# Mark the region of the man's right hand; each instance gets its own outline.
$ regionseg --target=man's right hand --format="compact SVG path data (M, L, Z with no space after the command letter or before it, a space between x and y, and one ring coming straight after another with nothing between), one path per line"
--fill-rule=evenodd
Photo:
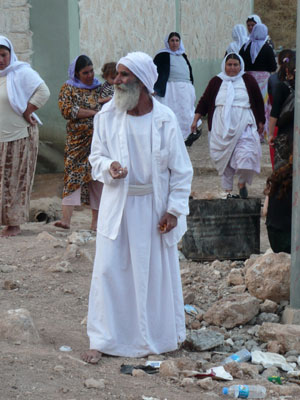
M121 164L119 162L115 161L111 163L110 167L109 172L113 179L121 179L126 177L128 173L128 171L126 167L122 168Z

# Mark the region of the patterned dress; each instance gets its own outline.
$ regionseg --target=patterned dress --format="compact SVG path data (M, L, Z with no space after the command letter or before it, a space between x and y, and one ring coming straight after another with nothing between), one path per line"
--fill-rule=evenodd
M88 182L92 181L91 174L91 167L88 160L91 148L93 129L93 117L77 119L79 108L96 110L100 110L101 106L98 101L101 89L101 85L95 89L81 89L65 83L60 90L58 105L64 118L68 120L66 128L67 134L64 156L64 184L63 197L68 196L81 187L81 202L85 204L89 204L89 197Z

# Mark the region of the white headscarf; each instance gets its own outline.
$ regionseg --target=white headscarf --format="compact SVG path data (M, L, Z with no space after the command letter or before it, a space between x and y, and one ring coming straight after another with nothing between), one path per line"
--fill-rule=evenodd
M250 15L247 18L246 23L249 20L254 20L254 21L257 25L258 23L260 24L262 23L261 19L258 15L254 14Z
M150 94L154 92L154 85L158 77L157 68L152 59L149 55L143 52L133 52L127 54L127 56L121 58L117 64L117 68L121 64L128 68L136 77L140 79L142 83L146 86Z
M230 44L227 49L227 53L239 53L240 50L243 45L247 42L248 38L247 32L245 26L241 24L236 24L238 25L235 25L232 31L232 38L234 41L230 43Z
M170 34L166 36L164 40L165 48L161 49L157 54L159 54L165 52L175 55L181 55L185 53L185 50L184 45L181 38L180 39L180 44L179 48L175 51L173 51L171 50L168 42L168 37L169 39ZM176 37L178 36L174 35L171 37L176 36Z
M244 62L242 58L238 54L233 52L226 55L222 62L221 66L222 72L217 76L223 80L221 87L226 81L227 85L227 89L226 102L224 112L224 126L225 128L223 133L223 137L226 137L231 121L231 108L234 100L235 94L233 83L241 78L245 72L244 69ZM239 57L241 69L237 75L233 76L228 76L225 71L225 66L227 57L231 54L234 54Z
M268 29L266 25L259 23L257 23L253 28L248 41L244 47L244 51L250 45L251 45L250 50L250 54L252 63L254 63L261 49L268 39Z
M33 70L29 64L25 62L20 62L15 54L13 46L9 39L4 36L0 36L0 44L10 49L10 63L4 70L0 70L0 76L7 76L7 91L10 104L13 109L18 115L22 116L27 107L29 100L40 84L44 82L37 72ZM39 118L35 115L34 115L38 122L40 122Z

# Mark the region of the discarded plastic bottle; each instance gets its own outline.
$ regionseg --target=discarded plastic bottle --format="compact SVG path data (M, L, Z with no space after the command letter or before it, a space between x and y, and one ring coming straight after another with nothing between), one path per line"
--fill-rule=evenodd
M245 362L250 360L251 358L251 353L246 349L241 349L241 350L227 357L222 363L222 364L226 364L234 361L237 362Z
M258 385L231 385L233 386L223 388L223 393L224 395L228 395L232 398L257 399L260 399L265 398L266 394L266 388L262 386Z

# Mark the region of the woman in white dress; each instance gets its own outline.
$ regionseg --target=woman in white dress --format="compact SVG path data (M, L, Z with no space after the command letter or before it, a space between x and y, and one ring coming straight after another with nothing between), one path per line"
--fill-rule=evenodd
M263 130L265 119L263 101L260 90L255 79L244 72L244 63L241 57L235 53L230 53L223 60L221 73L212 78L198 104L191 129L194 131L199 118L208 114L208 123L210 143L210 154L218 172L222 177L222 188L228 193L228 197L232 197L234 175L238 174L239 197L248 198L248 191L246 185L252 183L253 175L260 172L261 147L258 132Z
M171 108L177 118L184 140L186 140L190 134L190 128L194 115L196 97L193 82L192 68L186 55L184 46L179 34L176 32L171 32L165 40L165 48L159 51L153 60L157 67L158 77L154 87L157 100ZM198 124L200 127L201 120Z

